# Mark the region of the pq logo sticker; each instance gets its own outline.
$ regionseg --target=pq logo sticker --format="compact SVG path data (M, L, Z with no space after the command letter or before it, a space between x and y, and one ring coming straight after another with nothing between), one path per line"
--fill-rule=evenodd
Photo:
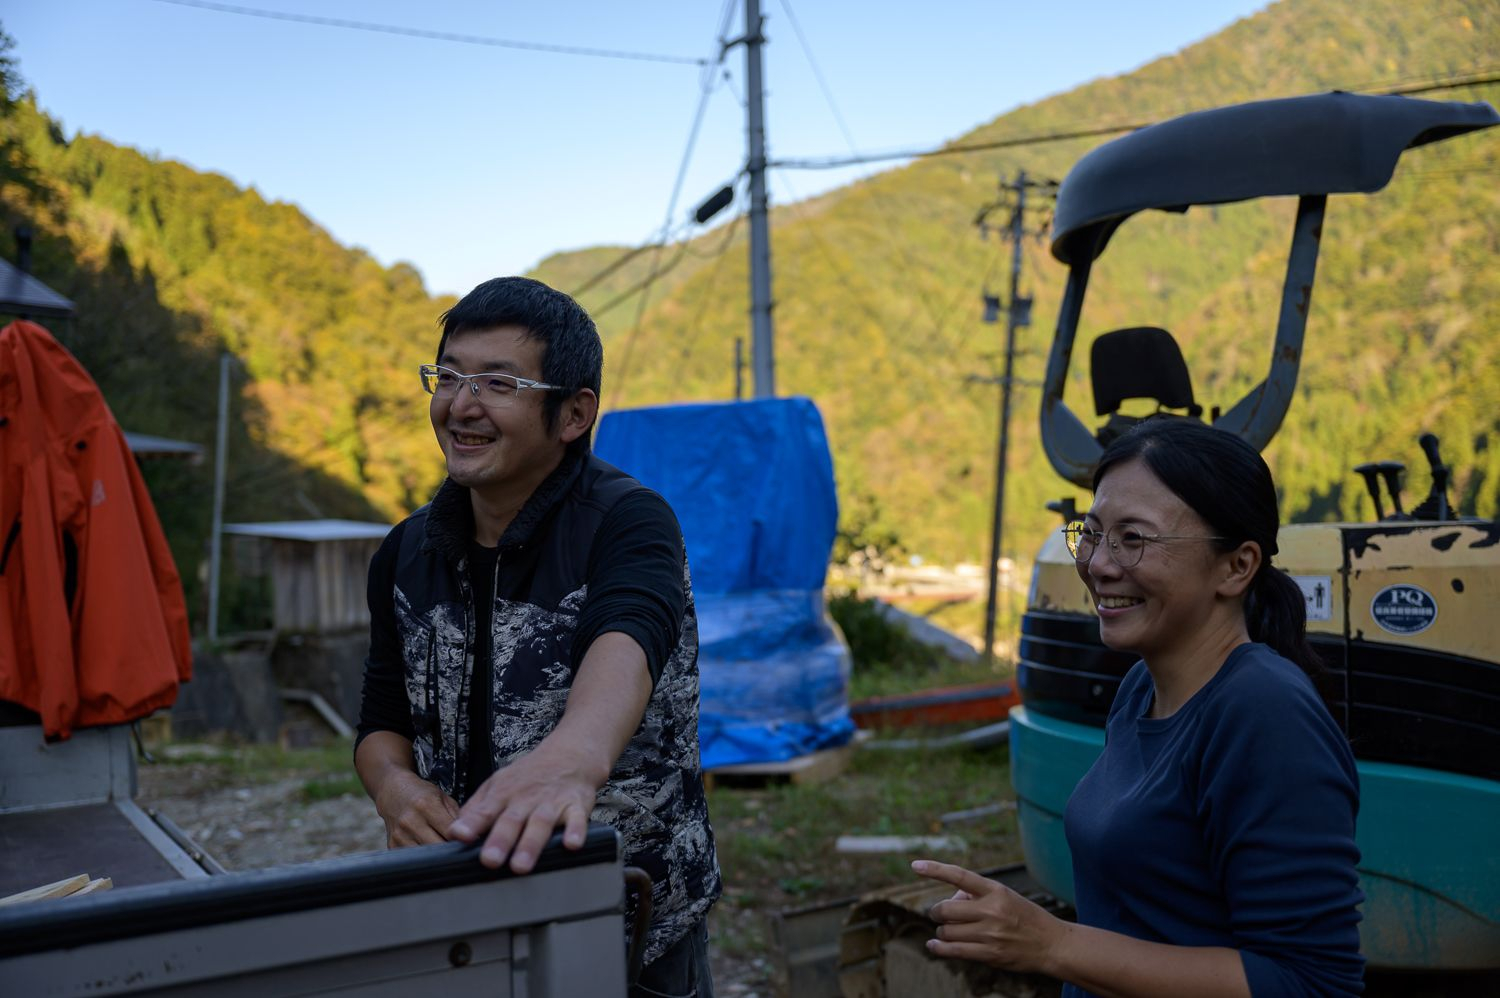
M1409 585L1393 585L1378 591L1371 604L1371 613L1377 624L1388 632L1404 635L1420 633L1432 625L1437 615L1437 605L1432 595L1420 587Z

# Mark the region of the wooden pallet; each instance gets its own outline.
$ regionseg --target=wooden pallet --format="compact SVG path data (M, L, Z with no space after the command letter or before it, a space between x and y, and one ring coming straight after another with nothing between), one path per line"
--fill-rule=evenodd
M855 748L851 743L840 747L826 749L783 761L750 763L720 767L705 772L705 786L711 789L717 785L737 787L758 787L770 784L790 783L795 784L817 784L838 776L846 769Z

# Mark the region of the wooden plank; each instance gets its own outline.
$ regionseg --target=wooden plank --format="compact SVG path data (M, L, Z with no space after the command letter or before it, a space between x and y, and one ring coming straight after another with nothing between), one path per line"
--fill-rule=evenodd
M113 882L109 877L105 876L91 880L75 892L70 894L70 898L72 897L86 895L110 889L113 887Z
M719 782L726 784L763 784L777 782L788 782L796 784L817 784L837 776L846 769L853 753L853 744L823 750L782 761L758 762L719 767L705 773L705 778L710 787Z
M63 897L76 893L91 882L89 875L85 873L76 875L41 886L19 892L0 899L0 906L16 905L46 899Z

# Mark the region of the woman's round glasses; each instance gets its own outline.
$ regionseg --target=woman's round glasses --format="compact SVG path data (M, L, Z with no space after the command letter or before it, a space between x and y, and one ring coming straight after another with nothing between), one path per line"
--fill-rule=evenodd
M1084 521L1073 521L1062 529L1068 550L1076 562L1087 565L1103 541L1111 558L1121 569L1132 568L1140 563L1147 543L1171 540L1198 540L1221 541L1228 540L1220 536L1145 534L1129 524L1115 524L1105 531L1097 530Z
M504 373L464 374L440 365L426 364L419 368L424 391L439 398L453 398L466 383L480 403L492 409L507 408L520 393L526 390L555 390L565 388Z

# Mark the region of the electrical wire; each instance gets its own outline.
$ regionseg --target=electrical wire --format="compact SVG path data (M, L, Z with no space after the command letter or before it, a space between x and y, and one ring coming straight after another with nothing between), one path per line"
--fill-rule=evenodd
M1075 129L1023 135L982 142L957 143L934 148L909 149L838 157L793 158L770 161L768 166L780 169L814 170L831 169L877 162L985 152L999 149L1084 138L1091 138L1139 130L1156 123L1154 119L1079 127ZM1364 91L1375 96L1404 96L1500 83L1500 70L1486 70L1432 79L1428 82Z
M700 96L686 145L669 200L662 227L662 241L656 248L651 272L638 289L640 293L634 324L624 343L612 401L618 402L629 374L631 356L642 325L650 297L651 288L659 277L681 262L689 242L683 241L678 253L664 269L659 264L667 236L709 101L716 88L718 70L728 51L727 36L730 20L737 6L737 0L724 0L716 38L718 56L712 64L705 63L699 82Z
M436 31L409 27L293 13L199 0L152 0L156 2L220 13L298 23L459 43L557 54L700 66L708 65L711 60L665 54L530 42L460 33Z
M664 248L689 228L689 224L683 223L665 237L657 236L627 250L577 287L568 292L575 299L580 298L632 260L649 251ZM693 256L708 260L714 257L713 253L699 254L689 246L688 250ZM599 310L595 310L595 314L617 305L622 298L617 297ZM643 287L645 283L637 286L630 292L625 293L624 298ZM725 186L736 184L738 177L729 180Z
M595 319L627 301L633 296L649 289L651 285L679 265L687 252L688 240L677 244L677 252L665 265L659 266L653 265L653 270L641 281L620 293L606 303L589 311ZM652 244L642 249L661 248L665 244Z
M808 233L834 273L835 280L843 287L853 301L876 327L883 330L893 329L891 323L872 308L869 303L867 294L861 292L854 287L852 280L846 271L834 256L831 249L823 239L821 234L802 213L800 202L793 192L793 197L788 203L789 208ZM784 175L777 174L777 178L783 185L787 183Z
M661 230L657 230L656 235L636 247L627 250L620 256L569 293L575 299L579 298L622 267L643 253L660 248L668 243L685 228L685 225L672 233L661 235Z
M576 299L580 298L599 283L614 273L630 261L658 244L657 242L648 242L627 251L581 285L570 291L570 295Z
M717 284L722 267L740 224L746 217L744 211L739 211L725 229L725 234L713 256L713 260L706 286L701 294L699 306L688 329L688 338L682 350L680 365L685 368L692 357L702 331L702 321Z
M803 53L852 155L862 155L840 110L838 104L788 0L779 1L791 24ZM917 297L932 323L936 337L947 339L944 329L947 315L951 315L951 306L942 316L929 293L915 277L922 271L905 241L895 237L892 228L879 230L884 242L901 257L909 273L914 276L914 287ZM777 178L791 191L790 182L783 174ZM801 201L794 190L793 199ZM883 212L887 206L881 205Z
M829 85L824 77L798 21L787 0L779 0L781 7L786 14L811 69L838 126L851 150L856 152L856 144L846 123L835 101Z

